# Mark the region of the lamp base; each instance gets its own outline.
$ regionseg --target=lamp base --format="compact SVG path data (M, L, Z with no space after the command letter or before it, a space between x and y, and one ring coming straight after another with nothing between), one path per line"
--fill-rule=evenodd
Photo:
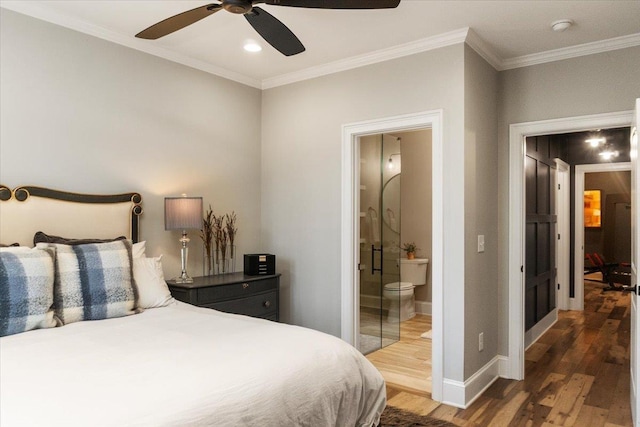
M192 278L188 276L184 277L183 276L180 276L173 278L172 281L178 284L187 283L192 283L194 282L193 278Z
M193 279L187 273L187 269L188 249L187 245L190 240L187 236L186 230L183 230L181 239L179 240L181 244L181 274L172 280L176 283L193 283Z

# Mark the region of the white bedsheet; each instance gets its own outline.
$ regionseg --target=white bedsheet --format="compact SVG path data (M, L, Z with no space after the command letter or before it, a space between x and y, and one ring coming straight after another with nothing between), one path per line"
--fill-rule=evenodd
M0 338L0 423L2 427L25 426L275 426L368 426L376 424L385 405L384 382L380 374L356 349L332 336L308 329L194 307L180 302L168 307L150 309L140 314L123 318L76 323L53 329L32 331Z

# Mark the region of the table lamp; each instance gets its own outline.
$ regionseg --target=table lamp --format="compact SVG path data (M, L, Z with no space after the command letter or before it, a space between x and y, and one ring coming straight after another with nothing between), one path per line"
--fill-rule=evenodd
M187 245L190 240L187 236L187 230L192 229L201 230L203 223L203 197L188 197L184 195L181 197L169 197L165 198L165 230L182 230L182 236L180 240L181 246L181 268L182 270L181 275L173 279L177 283L192 283L193 279L187 274L188 249Z

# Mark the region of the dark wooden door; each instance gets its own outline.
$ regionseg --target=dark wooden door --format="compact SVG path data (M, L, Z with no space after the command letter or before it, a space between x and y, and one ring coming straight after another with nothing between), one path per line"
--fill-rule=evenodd
M525 287L525 330L529 330L556 307L556 267L555 262L557 218L555 204L556 184L554 159L557 155L556 144L547 136L526 138L526 145L525 169L526 173L526 210Z

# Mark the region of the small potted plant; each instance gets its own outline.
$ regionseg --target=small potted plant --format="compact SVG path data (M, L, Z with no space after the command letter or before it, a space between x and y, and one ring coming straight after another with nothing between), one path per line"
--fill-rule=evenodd
M418 249L415 243L416 242L411 242L407 243L404 243L402 247L402 251L403 249L407 254L407 259L412 260L410 259L415 259L415 254Z

